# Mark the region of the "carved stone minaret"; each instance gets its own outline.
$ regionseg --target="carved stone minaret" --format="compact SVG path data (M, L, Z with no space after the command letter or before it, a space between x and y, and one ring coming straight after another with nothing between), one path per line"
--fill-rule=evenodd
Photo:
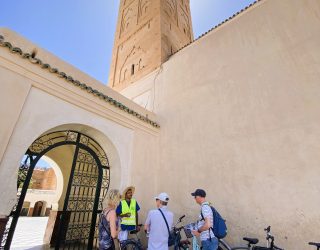
M116 31L111 65L109 79L109 86L119 91L156 69L164 62L175 52L193 40L193 34L191 21L190 6L189 0L121 0L119 10L118 22Z

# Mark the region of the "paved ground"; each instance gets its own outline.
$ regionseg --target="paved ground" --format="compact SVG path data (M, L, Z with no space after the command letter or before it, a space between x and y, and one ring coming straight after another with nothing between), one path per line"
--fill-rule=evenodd
M43 242L43 238L48 220L48 217L20 217L18 222L10 249L15 250L40 250L44 249L42 246Z

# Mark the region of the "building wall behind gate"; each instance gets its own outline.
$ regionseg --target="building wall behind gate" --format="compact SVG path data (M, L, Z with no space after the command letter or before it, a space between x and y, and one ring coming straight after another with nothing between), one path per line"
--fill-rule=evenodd
M263 245L265 236L263 229L270 224L278 245L286 249L299 250L308 248L307 242L319 238L320 199L319 170L320 156L320 111L319 107L320 93L320 55L319 51L320 37L320 2L315 0L289 0L275 1L262 1L243 13L212 31L176 54L160 69L123 92L127 96L134 99L138 96L137 89L144 87L139 93L150 92L154 103L151 108L159 117L161 126L159 144L159 167L156 174L158 191L167 191L171 197L169 206L177 215L186 214L190 221L196 219L198 208L190 194L196 188L204 188L208 193L208 200L212 202L227 220L229 230L228 241L232 243L241 243L243 236L258 236Z

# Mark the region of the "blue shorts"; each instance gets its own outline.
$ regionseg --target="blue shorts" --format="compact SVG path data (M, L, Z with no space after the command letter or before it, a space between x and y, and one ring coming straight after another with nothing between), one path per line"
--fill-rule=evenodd
M203 250L216 250L218 249L218 245L219 243L217 238L215 237L212 238L204 241L201 241L202 247Z

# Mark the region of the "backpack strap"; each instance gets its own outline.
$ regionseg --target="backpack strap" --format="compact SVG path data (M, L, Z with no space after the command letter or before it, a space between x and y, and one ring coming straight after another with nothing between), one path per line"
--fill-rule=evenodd
M203 204L209 206L212 212L212 215L214 221L214 213L213 215L214 212L212 208L209 204ZM210 233L210 229L211 229L213 233L213 224L212 227L209 228L209 230L208 228L209 232L210 242L212 238ZM200 211L202 219L200 220L205 220L205 219L202 212L202 205L201 207L201 211Z
M159 210L164 220L167 227L168 233L170 237L170 232L168 224L166 219L163 213L159 207L158 211Z
M112 209L110 209L110 211L109 209L105 215L103 210L100 215L100 219L99 223L100 225L100 221L102 225L107 232L109 231L109 230L106 229L108 228L106 228L102 218L104 215L107 221L107 216ZM110 233L111 233L111 229L110 229ZM109 229L110 227L110 226L109 224Z

